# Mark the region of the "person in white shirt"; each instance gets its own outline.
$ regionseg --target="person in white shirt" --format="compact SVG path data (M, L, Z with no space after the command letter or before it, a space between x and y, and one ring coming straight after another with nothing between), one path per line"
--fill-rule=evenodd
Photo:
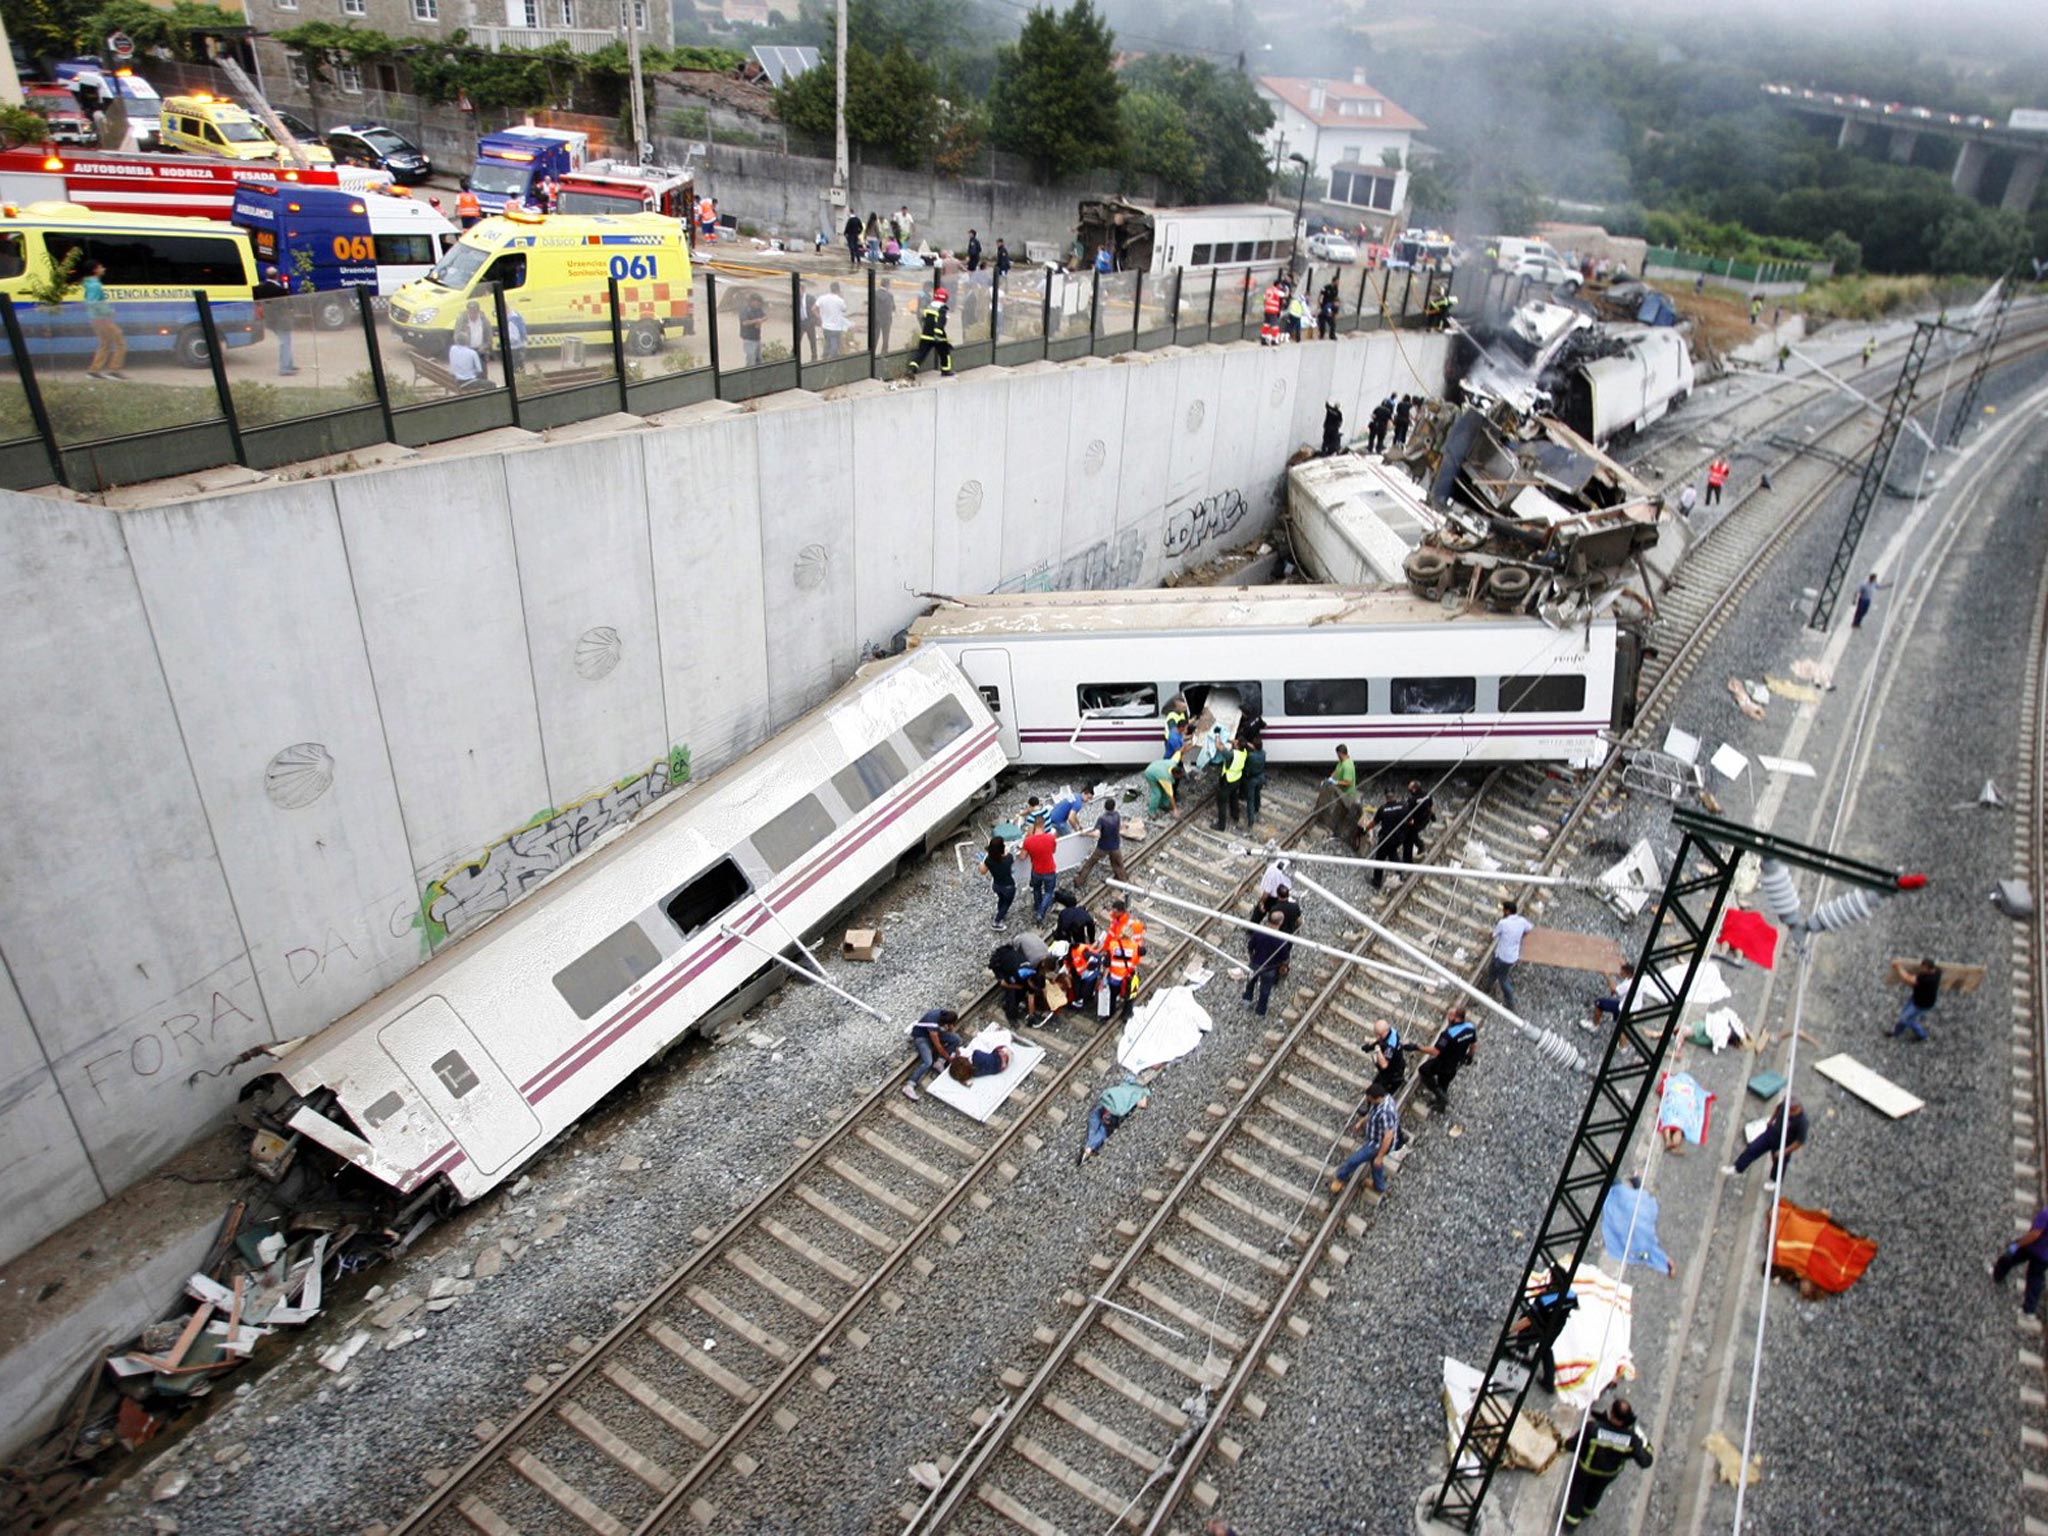
M1504 899L1501 904L1503 915L1493 928L1494 950L1487 979L1488 989L1497 989L1508 1009L1515 1010L1516 1002L1511 981L1511 972L1520 959L1524 936L1535 926L1529 919L1520 916L1516 902Z
M1682 515L1689 517L1697 502L1697 488L1689 481L1681 490L1679 496L1679 509Z
M468 388L485 380L485 369L481 355L475 348L457 340L451 345L448 354L449 369L456 379L458 388Z
M851 325L840 284L833 281L827 294L818 297L814 302L814 310L823 335L825 360L831 360L842 356L845 335Z

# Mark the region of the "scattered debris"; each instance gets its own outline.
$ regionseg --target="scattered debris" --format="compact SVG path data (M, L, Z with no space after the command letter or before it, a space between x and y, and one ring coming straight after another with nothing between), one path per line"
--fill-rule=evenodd
M331 1346L320 1353L317 1358L319 1365L333 1374L339 1375L362 1349L372 1341L372 1335L366 1330L358 1330L342 1343Z
M848 961L871 962L877 959L882 945L882 935L880 929L868 928L848 929L841 943L841 958Z
M1768 772L1784 774L1790 776L1813 778L1817 776L1817 772L1811 765L1799 760L1787 759L1759 754L1756 761Z
M177 1498L190 1486L191 1478L189 1472L181 1469L167 1474L154 1485L151 1496L153 1502L164 1502Z
M1924 1101L1900 1087L1846 1053L1839 1053L1817 1062L1815 1070L1895 1121L1924 1107Z
M1812 658L1801 658L1794 661L1790 669L1796 678L1824 689L1833 687L1832 669L1820 661Z
M1741 679L1732 677L1727 680L1728 690L1745 716L1754 721L1763 721L1766 717L1765 703L1755 699L1750 686ZM1767 698L1769 690L1764 690Z
M1744 1481L1742 1458L1737 1448L1722 1431L1716 1430L1705 1437L1701 1445L1716 1459L1722 1481L1732 1487L1741 1486ZM1746 1481L1752 1485L1761 1480L1761 1457L1752 1455L1748 1467Z
M1818 703L1821 691L1815 686L1767 675L1764 683L1770 692L1791 701L1803 703Z
M2033 917L2034 903L2030 889L2023 880L2001 880L1991 893L1990 900L2004 916L2017 920L2025 920Z

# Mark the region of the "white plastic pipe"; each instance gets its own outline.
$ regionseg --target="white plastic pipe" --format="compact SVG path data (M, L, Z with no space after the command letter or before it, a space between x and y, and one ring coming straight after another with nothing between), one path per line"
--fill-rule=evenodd
M1328 902L1337 910L1359 922L1369 930L1496 1015L1506 1020L1531 1039L1541 1039L1543 1032L1497 1002L1489 995L1474 987L1383 925L1319 885L1305 874L1299 877L1300 884Z
M1249 932L1270 931L1263 925L1186 900L1110 878L1106 884L1150 902L1169 904ZM1291 945L1322 953L1369 970L1385 973L1426 986L1434 978L1420 975L1294 934L1284 936ZM1442 975L1522 1028L1530 1028L1517 1018L1444 971ZM1173 926L1162 919L1162 926Z
M778 951L761 944L727 925L721 925L719 932L756 950L802 979L820 984L855 1007L885 1023L892 1023L890 1016L858 999L823 976L796 964Z
M1540 887L1567 887L1603 891L1633 892L1643 888L1606 885L1600 881L1574 877L1530 874L1504 870L1494 871L1428 864L1412 864L1361 857L1303 853L1289 850L1283 856L1293 862L1333 865L1454 879L1475 880ZM1266 858L1271 856L1268 851L1237 845L1232 851L1244 856Z

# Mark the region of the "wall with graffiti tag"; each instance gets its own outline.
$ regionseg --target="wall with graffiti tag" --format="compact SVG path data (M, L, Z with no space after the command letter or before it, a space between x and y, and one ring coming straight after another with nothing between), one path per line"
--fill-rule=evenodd
M1357 422L1395 385L1434 392L1443 367L1441 338L1379 334L1291 348L1204 347L976 371L936 388L785 396L557 442L454 444L384 467L127 506L0 494L0 790L11 810L0 825L0 1154L0 1262L137 1180L230 1112L253 1049L320 1030L533 892L598 843L812 707L922 610L928 593L1145 587L1265 534L1280 508L1287 455L1319 435L1326 400Z

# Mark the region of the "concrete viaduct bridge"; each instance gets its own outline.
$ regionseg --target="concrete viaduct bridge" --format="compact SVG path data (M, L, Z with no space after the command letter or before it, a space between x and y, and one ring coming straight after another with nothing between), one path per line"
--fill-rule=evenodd
M1838 146L1851 149L1884 134L1889 159L1901 164L1911 163L1922 135L1954 141L1959 147L1951 172L1951 183L1959 194L1986 202L1985 173L2001 150L2010 154L2010 165L1998 200L2001 207L2024 215L2032 203L2048 163L2048 131L2010 128L1982 116L1944 112L1924 107L1876 103L1867 97L1768 83L1763 89L1778 104L1794 112L1830 118L1839 121Z

